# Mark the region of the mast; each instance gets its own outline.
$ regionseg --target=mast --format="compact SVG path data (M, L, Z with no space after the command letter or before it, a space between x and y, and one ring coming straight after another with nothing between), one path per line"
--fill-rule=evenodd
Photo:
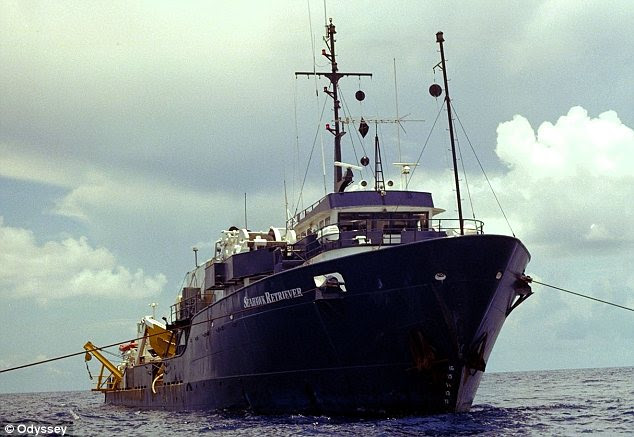
M338 98L338 81L341 76L338 75L338 69L335 52L335 27L330 19L330 23L326 27L328 40L327 45L330 51L330 55L323 49L322 54L331 61L331 73L328 77L333 86L331 93L324 87L324 91L333 98L333 107L335 124L334 131L334 161L341 162L341 138L345 133L340 130L339 116L340 102ZM334 166L334 190L338 192L338 182L342 180L342 168L338 166Z
M328 123L325 128L334 135L334 162L341 162L341 138L346 132L341 130L339 115L340 103L338 95L338 82L340 78L347 76L372 76L372 73L340 73L337 66L335 48L335 28L331 18L326 26L326 35L325 40L328 51L322 48L322 55L330 61L331 67L331 72L295 72L296 76L300 75L311 76L316 75L328 78L332 86L330 91L326 86L323 91L331 97L333 101L334 123L334 129ZM351 178L348 174L351 170L347 170L346 178L342 177L342 167L334 165L334 192L341 192L351 182Z
M441 60L441 67L443 74L445 90L445 98L447 110L452 155L457 202L460 227L460 234L464 236L464 224L461 204L461 200L459 180L456 154L454 133L451 109L451 104L448 86L448 81L446 69L443 44L444 40L443 36L443 32L439 32L436 34L437 42L440 46Z

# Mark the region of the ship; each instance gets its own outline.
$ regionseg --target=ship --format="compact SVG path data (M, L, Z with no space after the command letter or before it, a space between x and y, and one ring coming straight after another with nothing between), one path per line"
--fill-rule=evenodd
M295 75L316 75L330 82L323 90L332 99L334 120L325 127L334 137L334 191L289 218L285 225L257 232L235 226L221 232L212 257L188 273L169 318L142 317L136 340L120 345L122 363L112 364L91 341L85 344L87 360L94 357L102 364L95 390L104 393L106 404L129 406L136 409L203 410L247 410L258 414L419 415L469 411L495 342L507 316L532 293L523 273L531 257L523 243L513 236L484 234L482 221L463 218L462 213L442 32L437 33L445 88L445 101L451 139L459 218L437 218L444 210L435 206L430 192L396 189L383 178L378 136L375 140L374 184L363 181L352 190L354 171L362 167L342 162L341 147L345 119L340 118L339 80L348 76L363 76L369 73L340 73L335 52L335 27L331 19L326 28L324 56L329 60L329 72L299 72ZM433 84L429 92L437 98L444 90ZM358 129L368 131L367 122L362 120ZM362 157L360 165L367 166L370 158Z

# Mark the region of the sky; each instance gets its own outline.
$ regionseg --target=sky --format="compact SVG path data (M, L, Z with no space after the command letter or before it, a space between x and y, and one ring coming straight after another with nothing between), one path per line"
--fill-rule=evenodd
M249 229L283 226L286 214L311 204L332 188L331 160L331 136L323 127L332 120L321 81L293 74L327 67L322 55L325 16L333 18L336 28L339 71L374 73L372 78L347 77L340 81L345 116L408 121L371 125L381 139L386 177L400 184L394 161L419 161L408 188L432 192L436 205L447 210L442 217L457 216L443 103L427 94L430 83L442 83L435 32L443 30L452 102L456 113L464 213L484 221L486 233L516 234L533 255L526 272L537 280L634 308L634 32L634 4L629 1L328 1L290 1L174 2L0 1L0 317L5 325L0 341L0 369L80 351L87 340L99 346L134 337L139 318L152 312L149 303L158 302L157 317L168 315L186 272L194 266L193 246L199 247L199 259L208 258L221 230L245 224L244 195ZM487 365L487 371L634 366L634 314L535 284L535 294L509 316ZM87 390L92 385L81 356L0 375L0 392ZM343 143L343 161L354 163L373 150L373 134L361 140L351 125ZM508 220L509 228L491 192L490 183ZM361 103L353 97L360 88L367 96Z

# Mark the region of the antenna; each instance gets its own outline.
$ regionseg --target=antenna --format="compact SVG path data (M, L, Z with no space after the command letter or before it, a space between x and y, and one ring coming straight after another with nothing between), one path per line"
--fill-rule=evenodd
M327 20L327 7L326 0L323 0L324 18L324 24L327 28L328 23Z
M244 215L245 229L248 229L247 220L247 194L245 191L244 196Z
M397 78L396 59L393 57L394 75L395 100L396 118L399 121L399 112L398 97ZM400 125L397 129L397 136L398 158L400 162L402 159L401 151L400 136Z
M450 99L448 87L448 83L443 44L444 40L443 36L443 32L437 32L436 37L440 47L441 61L437 66L440 65L443 75L445 90L445 98L447 109L449 129L453 164L457 201L458 211L460 226L460 234L464 236L464 224L462 212L459 180L456 153L454 133ZM430 88L430 93L435 97L439 96L438 92L440 87L432 85Z
M288 221L290 217L289 216L288 202L287 191L286 180L284 179L283 183L284 187L284 191L285 209L285 215L286 231L288 231Z
M411 114L407 114L399 118L367 118L363 117L359 118L351 117L347 117L339 119L338 121L343 124L366 123L370 122L375 124L380 123L393 123L398 124L402 128L401 123L406 122L424 122L424 119L405 119Z
M197 253L199 249L197 247L193 247L192 249L194 253L195 257L195 266L198 267L199 267L197 257Z
M153 302L148 305L151 307L152 307L152 318L155 319L155 309L158 305L158 303L154 302Z

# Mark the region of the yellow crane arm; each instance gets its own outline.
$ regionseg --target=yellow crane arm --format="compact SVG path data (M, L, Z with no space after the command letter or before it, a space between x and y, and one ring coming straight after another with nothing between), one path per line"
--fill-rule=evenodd
M97 347L93 345L89 340L84 346L84 348L87 352L86 362L89 358L89 354L92 354L102 365L102 371L100 375L97 390L102 389L102 382L103 368L105 367L112 375L113 380L111 384L110 383L111 388L117 388L122 378L122 372L113 364L99 351Z

